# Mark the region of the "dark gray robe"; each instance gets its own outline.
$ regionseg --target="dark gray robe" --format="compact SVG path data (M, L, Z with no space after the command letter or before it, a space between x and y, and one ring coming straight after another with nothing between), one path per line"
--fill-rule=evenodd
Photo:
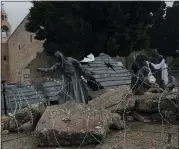
M90 78L91 76L87 71L82 68L82 66L79 61L71 57L64 57L62 53L59 52L58 54L57 63L50 68L38 68L39 71L54 71L57 69L59 69L63 76L62 91L61 97L59 98L64 98L59 100L63 100L65 102L70 100L74 100L79 103L83 103L87 104L88 102L88 96L87 87L84 81L85 80L82 80L81 76L83 76L87 78Z

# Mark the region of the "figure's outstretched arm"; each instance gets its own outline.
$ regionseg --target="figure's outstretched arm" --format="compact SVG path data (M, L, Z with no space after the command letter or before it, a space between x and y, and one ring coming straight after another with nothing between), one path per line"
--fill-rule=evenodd
M51 71L51 72L55 70L55 68L56 70L58 65L56 64L51 67L49 68L37 68L37 71L42 72L46 72Z

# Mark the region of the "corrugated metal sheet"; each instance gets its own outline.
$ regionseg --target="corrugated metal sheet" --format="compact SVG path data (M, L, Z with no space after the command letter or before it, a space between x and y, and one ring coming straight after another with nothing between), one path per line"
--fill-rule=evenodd
M39 90L37 90L33 87L28 85L19 86L21 85L12 85L14 86L7 85L6 88L6 96L7 110L12 113L16 110L14 109L18 110L22 108L26 107L31 104L35 104L40 102L44 102L48 104L52 101L59 99L60 99L60 96L57 94L61 92L61 83L57 83L53 81L47 81L43 83L43 89ZM1 92L1 111L3 115L4 113L4 99L2 90Z
M34 104L40 102L45 102L50 105L50 101L54 101L58 100L60 105L61 103L65 102L64 101L60 101L64 95L62 87L62 84L60 80L57 80L57 82L50 80L47 81L46 81L41 85L43 86L41 89L37 90L33 87L29 85L7 85L6 88L6 94L7 106L8 112L9 112L13 113L15 109L18 110L22 108L26 107L31 104ZM83 67L89 71L92 72L93 76L98 83L105 88L118 86L123 85L129 85L131 81L131 75L129 71L125 69L118 65L116 61L114 60L109 56L105 54L100 54L100 56L96 57L94 62L89 62L89 64L83 64ZM4 111L3 95L1 90L1 111L3 115ZM113 65L114 70L110 68L109 68L105 65L105 61L107 64L108 62Z
M98 57L95 57L95 61L91 62L90 62L87 64L84 63L83 66L86 69L91 72L94 78L99 84L105 88L110 87L118 86L123 85L129 85L131 82L131 76L130 72L126 69L125 69L118 65L117 61L116 61L109 56L109 55L101 53ZM110 63L113 67L113 69L108 67L105 63Z

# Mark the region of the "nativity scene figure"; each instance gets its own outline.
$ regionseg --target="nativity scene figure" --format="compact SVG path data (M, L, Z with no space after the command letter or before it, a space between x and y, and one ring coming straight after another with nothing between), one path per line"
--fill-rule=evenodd
M65 57L60 51L56 51L58 52L55 52L56 62L54 65L49 68L39 68L36 70L42 72L46 72L50 71L52 72L57 70L58 69L62 75L63 76L62 91L64 94L63 100L66 102L70 100L73 100L77 102L78 103L82 103L87 104L88 102L88 93L87 86L83 78L88 79L88 81L91 77L91 74L86 70L84 69L79 61L71 57Z

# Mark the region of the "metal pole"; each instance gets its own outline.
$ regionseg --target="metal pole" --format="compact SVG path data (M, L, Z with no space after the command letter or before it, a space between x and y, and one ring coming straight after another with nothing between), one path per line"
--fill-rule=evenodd
M6 116L7 114L7 110L6 97L6 91L5 84L5 80L2 81L3 90L4 104L4 110Z

